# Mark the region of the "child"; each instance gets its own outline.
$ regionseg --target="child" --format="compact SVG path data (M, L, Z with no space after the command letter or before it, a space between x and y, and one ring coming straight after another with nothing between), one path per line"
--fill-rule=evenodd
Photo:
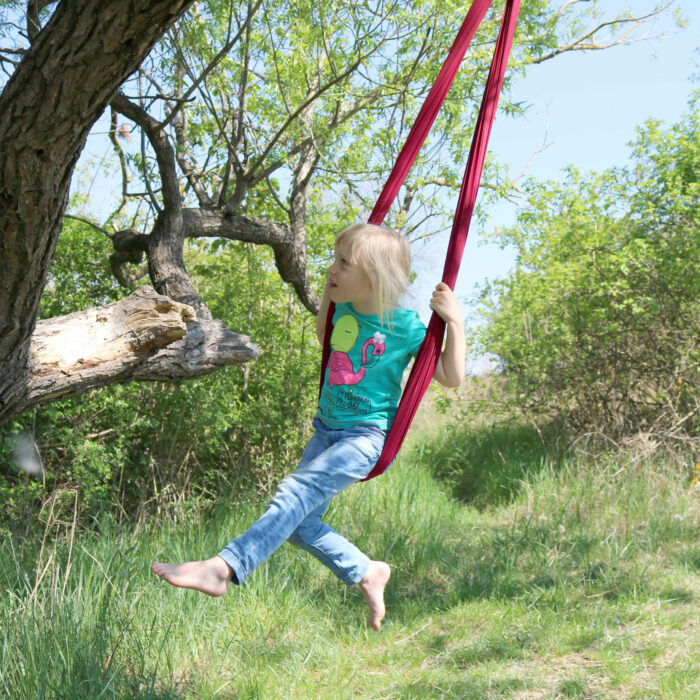
M317 321L317 337L323 342L327 312L331 300L336 304L329 362L314 425L315 431L295 471L283 479L261 518L212 559L175 565L153 562L153 571L174 586L194 589L212 596L222 596L231 581L239 584L286 540L314 555L347 585L358 583L369 608L368 624L376 631L385 615L384 590L390 577L390 567L385 562L373 561L321 520L333 496L369 474L379 457L400 398L402 373L420 346L426 329L415 312L397 306L399 297L409 286L410 252L406 239L388 228L367 224L352 226L339 234ZM445 386L459 386L464 375L466 351L462 316L456 297L446 284L439 283L429 304L447 323L445 344L434 377Z

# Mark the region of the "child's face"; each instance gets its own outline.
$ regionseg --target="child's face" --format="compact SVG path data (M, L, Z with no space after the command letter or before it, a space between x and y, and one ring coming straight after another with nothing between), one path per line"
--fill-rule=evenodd
M365 271L356 263L351 261L349 246L341 241L335 248L335 259L329 270L329 291L331 300L336 303L344 303L351 302L356 310L361 313L376 313L376 304L370 280Z

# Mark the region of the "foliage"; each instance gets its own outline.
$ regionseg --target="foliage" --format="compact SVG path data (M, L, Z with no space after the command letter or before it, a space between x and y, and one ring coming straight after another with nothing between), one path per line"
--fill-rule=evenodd
M134 384L113 386L38 408L0 428L0 497L5 505L2 518L17 532L29 533L43 526L35 519L40 505L51 500L51 494L77 490L82 520L111 512L138 519L157 512L175 518L181 517L188 498L203 497L210 501L224 490L264 489L296 460L307 437L317 389L318 354L314 318L301 309L293 294L279 283L270 255L253 254L247 245L218 241L193 245L188 252L188 265L218 318L260 339L261 357L253 363L183 384ZM120 294L105 270L94 269L93 251L104 244L104 236L88 226L70 223L62 234L49 276L50 292L44 295L43 314L53 315L113 301ZM26 434L37 443L44 469L41 478L21 474L11 456L17 437Z
M108 258L111 251L111 243L107 237L92 227L76 220L66 219L61 233L56 254L47 279L46 288L41 300L40 318L49 318L85 309L95 305L108 304L121 298L123 293L108 267Z
M500 233L500 242L518 249L517 263L511 275L486 287L480 295L485 324L479 333L480 349L499 356L503 372L513 383L517 403L528 411L559 417L578 434L595 430L613 437L644 431L667 438L697 436L700 425L700 356L697 345L700 329L700 114L696 96L682 122L667 128L652 120L639 129L631 166L583 176L571 167L563 184L528 182L527 199L515 226Z
M295 220L294 189L304 184L304 220L311 239L330 208L342 226L368 214L451 45L468 6L458 0L363 0L356 2L306 0L292 4L278 0L239 4L210 0L196 3L186 17L159 43L142 69L125 85L124 93L141 95L140 103L158 120L168 119L166 134L176 148L189 205L209 206L229 202L252 216L263 216L257 205L266 202L265 216L274 221ZM496 2L478 32L430 136L411 173L398 206L390 215L391 224L410 235L426 235L444 227L452 213L503 8ZM523 1L500 109L511 116L521 115L527 107L510 99L510 85L533 64L566 51L595 48L633 41L644 20L630 24L629 13L602 18L596 3L564 3L558 8L548 0ZM159 212L158 174L153 151L146 141L136 138L115 147L115 157L123 158L130 193L109 218L117 225L131 225L135 210L150 220ZM507 177L493 161L486 166L489 188L481 202L511 188Z

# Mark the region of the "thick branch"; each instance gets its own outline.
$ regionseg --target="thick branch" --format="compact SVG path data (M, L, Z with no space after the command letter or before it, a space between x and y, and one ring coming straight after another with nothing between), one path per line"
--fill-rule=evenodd
M181 200L175 162L175 154L165 131L157 121L148 112L131 101L121 93L117 93L111 101L111 107L140 126L147 136L156 155L161 180L164 209L174 213L178 212L181 207Z
M112 107L139 125L146 134L156 154L162 185L164 206L149 237L148 256L149 274L154 285L159 292L188 305L193 306L200 320L210 320L212 316L208 308L198 295L186 271L183 256L183 247L184 237L182 215L182 202L179 190L175 161L175 153L165 131L158 122L143 109L118 92L111 103Z
M96 387L135 380L164 381L187 379L210 373L224 366L248 361L258 356L259 350L248 337L231 332L219 321L195 322L194 310L158 294L150 287L142 287L128 298L108 305L38 323L31 342L30 369L23 410L67 396L79 394Z
M183 209L183 224L185 237L219 237L253 243L268 245L273 249L277 268L283 280L291 284L305 307L314 314L318 312L319 300L311 286L307 273L304 240L294 235L290 227L280 224L242 216L236 213L229 213L223 207L208 209Z
M117 139L118 132L117 113L113 106L111 107L109 137L114 149L120 163L122 178L122 201L126 200L128 196L128 170L125 156L122 148Z
M132 228L116 232L111 238L115 250L110 256L109 260L112 273L122 287L127 288L148 274L148 266L144 265L134 273L128 273L125 268L126 263L138 264L142 262L144 253L148 251L149 245L149 236L141 234Z

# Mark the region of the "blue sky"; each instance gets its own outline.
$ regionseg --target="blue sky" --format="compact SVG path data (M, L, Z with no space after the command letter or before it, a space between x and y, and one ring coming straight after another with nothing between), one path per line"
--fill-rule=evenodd
M550 147L533 157L526 174L539 179L559 179L563 168L571 164L584 171L598 170L626 164L629 152L628 144L634 137L635 127L649 118L657 118L673 124L686 108L691 91L700 87L700 82L691 82L691 76L700 74L700 0L678 0L674 4L690 24L678 32L669 20L657 24L652 33L669 32L669 36L601 51L568 53L531 68L527 76L514 87L514 98L531 104L526 118L510 119L501 114L497 115L490 141L490 150L516 174L521 172L534 152L547 142ZM505 276L513 262L513 253L493 245L480 244L480 233L474 226L470 233L456 289L458 296L463 299L473 294L474 286L489 278ZM417 251L416 269L426 271L423 284L418 285L414 295L422 297L439 280L429 278L441 272L445 241L442 236L422 251ZM487 229L512 223L515 209L505 202L490 209ZM637 13L653 9L654 0L605 0L604 6L612 13L634 6ZM423 317L427 307L416 297L415 304Z

